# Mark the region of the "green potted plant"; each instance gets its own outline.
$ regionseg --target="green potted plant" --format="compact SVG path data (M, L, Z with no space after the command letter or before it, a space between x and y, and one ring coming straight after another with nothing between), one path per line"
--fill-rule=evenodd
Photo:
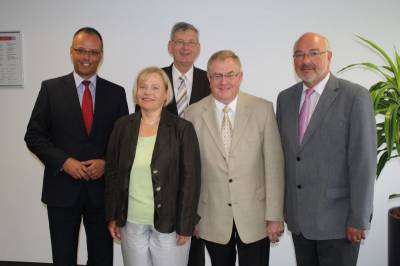
M369 88L377 121L376 127L377 129L377 154L378 158L377 171L377 178L379 178L381 172L389 160L396 158L400 156L400 131L399 133L400 124L400 56L394 48L394 59L393 61L382 48L373 42L360 36L356 36L361 40L361 42L383 57L386 65L377 65L369 62L365 62L348 65L339 71L340 72L355 67L362 67L377 73L384 78L373 85ZM389 210L388 215L388 244L389 248L388 253L388 266L400 266L400 237L400 207L394 207ZM393 194L388 197L391 198L400 197L400 194Z

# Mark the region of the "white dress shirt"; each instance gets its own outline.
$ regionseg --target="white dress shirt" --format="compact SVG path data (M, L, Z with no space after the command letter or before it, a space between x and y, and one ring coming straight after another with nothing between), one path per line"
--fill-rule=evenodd
M219 128L221 130L224 116L224 112L223 110L226 105L223 103L214 98L215 104L216 117ZM232 126L232 130L234 127L234 122L236 111L238 96L236 96L233 101L231 101L228 105L230 109L228 113L229 118Z
M187 91L188 100L188 104L190 103L190 99L192 90L193 78L193 71L194 69L192 64L192 67L184 74L182 74L173 64L172 69L172 73L173 83L172 85L174 89L175 100L177 97L178 93L178 89L181 83L180 77L184 76L185 78L185 84Z

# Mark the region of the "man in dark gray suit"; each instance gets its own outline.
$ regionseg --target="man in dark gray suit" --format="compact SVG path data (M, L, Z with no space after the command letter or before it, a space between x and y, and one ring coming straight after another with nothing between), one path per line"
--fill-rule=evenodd
M361 240L365 239L367 231L370 227L376 166L376 134L374 114L369 92L361 86L336 77L330 73L330 64L332 56L327 38L315 33L305 33L295 42L293 55L295 71L302 81L279 93L277 107L277 117L284 151L286 184L285 203L285 211L288 227L292 234L298 266L345 266L356 265Z

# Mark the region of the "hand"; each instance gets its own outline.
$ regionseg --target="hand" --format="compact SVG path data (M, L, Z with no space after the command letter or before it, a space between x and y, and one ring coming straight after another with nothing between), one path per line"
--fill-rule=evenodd
M119 228L116 224L116 221L110 221L108 224L108 229L113 239L117 240L121 240L120 227Z
M89 179L88 168L81 162L71 157L65 161L63 165L63 169L64 171L75 179L82 179L82 178L87 180Z
M191 237L192 236L185 236L177 234L176 235L176 242L178 246L184 245Z
M199 230L198 223L197 226L196 224L193 232L193 236L195 236L198 240L199 238Z
M267 221L267 229L266 227L268 237L272 243L279 242L279 238L280 238L284 231L284 225L282 221Z
M88 170L88 175L90 179L97 179L103 176L105 167L105 160L101 159L92 159L94 160L83 161L82 164L86 166Z
M346 234L348 240L354 243L358 243L366 238L366 235L365 230L355 228L351 226L349 226L348 225Z

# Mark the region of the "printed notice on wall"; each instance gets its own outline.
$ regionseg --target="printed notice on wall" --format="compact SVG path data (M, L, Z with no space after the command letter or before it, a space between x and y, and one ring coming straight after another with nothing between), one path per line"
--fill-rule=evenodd
M21 31L5 32L0 31L0 86L23 86L22 58Z

